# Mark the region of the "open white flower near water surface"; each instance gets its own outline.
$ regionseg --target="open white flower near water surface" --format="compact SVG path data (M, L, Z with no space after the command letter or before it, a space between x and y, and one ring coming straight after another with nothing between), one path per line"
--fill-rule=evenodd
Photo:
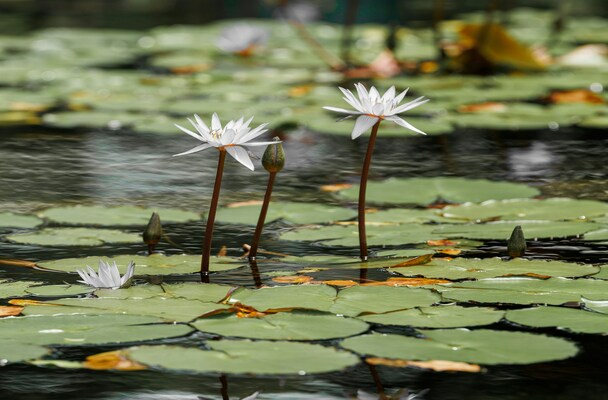
M195 127L196 133L190 130L176 124L176 127L203 143L185 152L174 155L179 156L195 153L211 147L226 151L237 161L251 170L254 170L254 166L246 149L247 146L263 146L278 143L273 141L263 142L249 142L267 131L266 123L252 129L248 126L254 117L250 117L246 122L243 117L236 121L231 120L223 128L219 119L218 115L214 112L211 122L211 129L206 125L198 115L194 115L195 121L188 119L190 123Z
M249 54L256 46L264 45L267 41L269 35L267 30L259 27L243 24L236 24L224 28L215 42L216 46L222 51L230 53L238 53L245 56Z
M123 288L130 286L134 273L135 264L132 260L128 266L125 274L121 277L115 261L111 264L107 263L100 259L99 261L98 274L91 267L87 265L85 270L78 270L76 271L82 279L81 282L96 288L116 289Z
M408 89L396 96L396 91L394 85L390 88L381 96L376 88L372 86L368 93L362 83L356 83L355 86L357 90L358 100L350 90L341 87L339 88L345 96L344 100L357 110L349 110L341 108L326 106L322 108L341 113L348 114L347 118L354 115L359 115L356 120L352 133L352 139L355 139L378 122L382 120L392 121L397 124L420 134L426 134L397 115L426 103L430 99L424 99L424 97L420 97L403 105L399 105L407 93Z

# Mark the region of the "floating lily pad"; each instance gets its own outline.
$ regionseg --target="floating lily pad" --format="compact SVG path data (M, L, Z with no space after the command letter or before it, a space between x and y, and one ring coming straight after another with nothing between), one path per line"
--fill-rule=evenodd
M499 221L480 224L446 224L437 226L433 233L444 238L463 238L485 240L505 240L509 238L514 228L518 225L520 225L527 239L556 238L561 238L581 235L596 229L602 225L588 222L574 221Z
M540 304L559 305L569 302L579 302L581 297L590 298L597 298L605 295L608 291L608 281L588 279L576 279L554 278L544 280L528 278L489 278L476 281L439 285L435 287L441 294L444 300L467 301L482 303L529 304Z
M482 220L499 217L503 220L589 220L595 217L608 214L608 204L603 202L587 200L579 200L564 198L555 198L546 200L524 199L512 199L500 201L490 200L480 204L465 204L458 206L448 206L441 211L445 217L469 220Z
M0 280L0 298L16 297L21 296L26 296L30 294L26 291L33 286L41 284L41 282L27 281L14 281Z
M608 240L608 228L601 228L603 229L599 229L591 231L585 233L583 237L584 240L595 241L601 241Z
M289 340L320 340L346 337L356 335L367 331L369 325L356 319L341 317L329 314L294 312L288 313L280 313L267 315L261 318L240 318L234 315L203 318L197 320L191 324L201 331L220 335L226 337L240 337L256 339Z
M162 320L152 317L129 315L110 314L112 315L85 315L28 316L22 317L0 319L0 337L1 341L17 339L21 343L44 345L52 344L61 345L79 345L121 343L165 338L185 335L193 330L188 325L166 324L159 324Z
M19 342L12 340L4 340L0 342L0 360L2 360L2 365L9 364L41 358L50 352L47 348L41 346Z
M60 285L46 285L34 286L28 287L25 291L27 294L40 297L62 297L73 296L92 292L94 288L88 286L82 285L77 285L64 284Z
M17 243L44 246L100 246L111 243L141 243L141 234L131 233L118 230L106 229L66 228L46 228L33 233L14 234L5 236L7 239Z
M408 179L390 178L384 181L374 182L368 182L367 191L367 202L375 204L413 204L426 205L433 202L439 198L445 201L458 203L471 202L480 202L492 199L496 200L532 197L538 195L539 191L535 188L520 184L507 182L496 182L480 179L470 179L451 177L439 177L435 178L412 178ZM340 192L339 195L353 201L358 199L359 185L353 185L352 187Z
M100 258L106 262L116 262L121 275L125 273L129 262L133 261L135 264L135 275L161 275L184 274L194 273L200 271L200 256L182 255L167 256L160 254L154 254L150 256L127 255L117 256L112 258L100 257L70 258L38 263L38 266L47 269L66 272L74 272L78 269L81 269L88 265L96 269ZM227 258L215 258L211 258L210 271L223 271L238 268L243 265L242 260Z
M0 227L20 228L25 229L29 228L33 228L39 225L44 221L34 216L28 215L17 214L9 212L2 212L0 215Z
M195 348L187 348L175 346L144 346L128 349L128 357L132 360L154 367L180 371L237 373L246 374L280 374L278 375L320 373L341 370L359 363L359 358L352 353L325 346L303 343L285 342L251 341L247 340L231 341L224 340L217 342L207 342L211 349L206 351Z
M459 258L448 260L437 258L427 264L408 267L391 268L391 271L398 272L405 276L422 276L428 278L443 278L452 280L467 279L476 279L506 276L515 276L536 275L544 277L577 277L595 274L600 269L596 266L549 260L530 260L519 258L508 260L496 257L487 259Z
M450 328L480 326L492 324L501 320L505 312L491 308L477 307L463 307L455 305L439 305L432 307L424 307L379 314L368 314L357 317L367 322L385 325L409 326L427 328Z
M323 311L328 311L332 305L336 295L336 289L330 286L324 285L308 285L304 286L282 286L263 288L254 290L243 288L237 290L230 296L230 303L240 303L254 308L259 311L263 311L275 309L284 309L293 308Z
M525 309L507 311L506 318L510 321L523 325L534 327L556 327L566 329L578 333L603 334L608 333L608 315L581 310L557 307L537 307Z
M266 223L281 219L297 224L323 223L349 219L356 217L356 211L350 209L314 203L271 202L266 218ZM217 221L225 223L253 225L257 224L260 211L262 205L247 205L247 206L220 208L217 213Z
M368 226L371 223L386 223L395 224L416 223L439 222L447 221L447 220L433 210L407 209L401 209L395 208L393 209L381 210L376 212L368 213L365 218Z
M528 364L565 359L576 355L578 350L575 344L563 339L529 333L486 330L449 329L445 330L421 331L426 338L405 337L398 335L378 334L364 335L343 340L342 347L360 354L380 357L413 360L447 360L489 365L504 364Z
M147 224L153 212L157 212L160 216L163 223L189 222L188 221L200 220L200 215L196 213L177 209L150 209L132 206L109 207L101 206L85 206L77 205L72 206L52 208L45 210L38 215L40 216L62 224L77 225L122 226L135 226Z

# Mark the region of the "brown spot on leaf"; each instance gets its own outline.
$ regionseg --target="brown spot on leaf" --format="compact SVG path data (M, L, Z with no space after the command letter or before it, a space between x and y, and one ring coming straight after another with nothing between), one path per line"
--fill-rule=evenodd
M125 371L144 370L148 368L144 365L136 362L129 359L127 355L128 353L123 350L118 350L116 351L106 352L93 355L87 357L83 364L84 368L95 370L120 370Z

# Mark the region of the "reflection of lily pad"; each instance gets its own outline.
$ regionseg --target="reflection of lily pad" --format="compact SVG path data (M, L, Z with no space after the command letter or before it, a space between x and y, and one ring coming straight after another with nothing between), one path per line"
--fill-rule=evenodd
M199 319L191 324L202 332L214 333L222 336L241 337L256 339L289 340L318 340L347 337L365 332L368 328L368 324L355 319L341 317L329 314L296 313L292 312L267 315L262 318L240 318L234 315Z
M70 228L46 228L33 233L13 234L6 237L9 240L17 243L44 246L100 246L110 243L138 243L142 240L140 234L130 233L118 230L104 229Z
M370 314L357 317L367 322L388 325L408 326L430 328L449 328L479 326L492 324L501 320L504 315L503 311L496 310L492 308L474 307L463 307L455 305L438 305L440 306L416 308L380 314Z
M43 221L38 218L34 216L26 215L16 214L9 212L2 212L0 215L0 227L23 228L33 228L41 224Z
M525 309L507 311L506 318L510 321L523 325L535 327L553 327L564 328L577 333L585 333L604 334L608 333L608 315L581 310L567 308L553 307L537 307Z
M458 203L469 202L480 202L492 199L496 200L531 197L540 194L537 189L521 184L506 182L496 182L479 179L470 179L450 177L438 177L436 178L415 178L405 179L391 178L384 181L374 182L369 182L367 189L367 199L369 203L380 204L415 204L426 205L440 198L446 201ZM338 194L350 200L358 199L359 185L354 185Z
M356 216L356 211L345 208L313 203L271 202L266 218L266 223L281 219L297 224L322 223L349 219ZM225 223L253 225L257 223L261 206L259 205L249 205L240 207L224 208L220 208L217 213L217 221Z
M116 262L120 273L124 274L130 261L135 262L135 275L162 275L195 273L200 271L200 256L188 255L181 255L167 256L160 254L154 254L150 256L128 255L117 256L112 258L100 257L70 258L38 263L38 266L48 269L66 272L74 272L78 269L81 269L88 265L96 269L100 258L107 262ZM222 258L213 257L211 260L210 271L223 271L238 268L244 264L239 260L226 257Z
M578 351L576 346L567 340L529 333L486 330L450 329L446 330L422 331L426 338L407 337L396 335L376 334L366 335L345 339L340 346L361 354L389 358L412 360L445 360L492 365L497 364L527 364L565 359L574 356Z
M159 214L163 223L168 222L186 222L200 219L200 215L196 213L177 209L149 209L132 206L109 207L99 206L83 206L78 205L74 206L51 208L43 211L40 216L62 224L79 225L122 226L146 225L154 211Z
M256 341L243 340L235 341L222 340L218 342L207 342L211 349L206 351L193 347L187 348L175 346L143 346L127 349L129 359L151 366L172 370L201 372L206 373L211 372L265 374L299 374L318 373L341 370L359 363L359 358L351 353L324 346L304 343Z

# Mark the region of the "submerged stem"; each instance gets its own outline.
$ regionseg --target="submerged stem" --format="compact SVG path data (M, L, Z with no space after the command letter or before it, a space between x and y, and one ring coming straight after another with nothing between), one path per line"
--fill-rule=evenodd
M219 149L220 153L218 161L216 176L212 198L207 219L205 234L203 242L200 276L201 274L201 282L205 283L209 283L209 269L211 245L214 224L216 212L221 186L221 182L223 173L224 163L226 155L226 150L222 149Z
M249 260L255 260L257 253L258 247L262 232L270 201L274 183L276 175L276 172L270 172L267 187L262 206L256 228L252 244L248 256Z
M358 225L359 231L360 253L360 257L362 261L366 261L368 259L368 255L365 220L365 203L367 180L376 138L378 130L381 120L377 120L379 121L373 126L369 141L367 150L362 170L360 184L358 208Z

